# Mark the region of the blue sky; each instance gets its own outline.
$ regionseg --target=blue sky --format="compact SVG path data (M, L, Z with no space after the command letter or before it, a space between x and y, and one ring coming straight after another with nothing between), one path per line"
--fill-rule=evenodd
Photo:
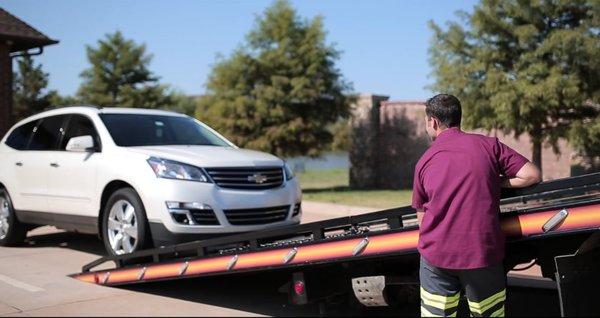
M129 38L146 45L153 58L150 68L164 82L187 94L203 94L206 80L217 54L227 55L243 41L245 35L252 27L256 16L271 4L273 0L152 0L120 0L98 1L66 0L1 0L0 6L51 37L61 41L58 45L47 47L43 55L35 58L50 75L49 89L56 89L62 94L74 94L79 86L81 71L89 66L85 54L85 44L93 45L105 34L120 30ZM456 20L455 11L460 10L471 11L476 1L407 0L293 0L292 4L303 17L323 16L328 35L327 40L343 52L338 65L347 80L353 83L354 91L388 95L395 100L425 99L432 93L424 87L431 83L427 51L432 32L426 24L429 19L441 24L448 20Z

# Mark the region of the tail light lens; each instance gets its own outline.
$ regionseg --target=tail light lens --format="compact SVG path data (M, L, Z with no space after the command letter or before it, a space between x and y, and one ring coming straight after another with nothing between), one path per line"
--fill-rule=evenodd
M301 295L304 294L305 290L305 285L303 281L296 281L294 284L294 290L297 295Z

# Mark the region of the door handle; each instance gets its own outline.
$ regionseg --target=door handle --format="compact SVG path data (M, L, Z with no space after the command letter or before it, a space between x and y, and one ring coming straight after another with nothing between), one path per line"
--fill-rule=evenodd
M15 165L20 167L24 165L23 164L22 162L16 162Z
M51 168L52 167L56 167L55 168L59 167L59 164L57 163L50 163Z

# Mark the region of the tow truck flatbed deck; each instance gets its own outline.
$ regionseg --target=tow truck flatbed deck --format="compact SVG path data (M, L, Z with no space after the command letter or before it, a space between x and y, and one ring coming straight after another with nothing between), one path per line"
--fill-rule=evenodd
M153 281L275 270L301 271L326 265L330 268L359 264L364 268L364 262L414 264L418 261L418 228L415 211L410 206L265 231L240 234L141 251L130 254L101 258L84 266L81 273L71 275L76 279L91 283L110 286L141 283ZM545 182L531 188L505 191L501 203L501 226L507 237L507 266L509 271L515 265L538 259L538 263L549 262L548 255L555 256L571 252L592 236L600 233L600 173ZM544 267L545 277L557 268ZM114 268L95 269L114 262ZM553 217L557 221L544 229Z
M153 249L125 255L101 258L83 267L83 272L72 277L88 282L106 285L134 283L162 279L221 274L244 271L307 265L320 262L343 261L388 255L397 255L416 252L418 237L415 212L411 207L402 207L362 215L339 218L289 227L253 233L247 233ZM503 230L511 242L516 242L585 231L597 231L600 227L600 173L544 183L532 188L507 194L501 203L505 211L500 215ZM568 209L569 215L560 226L547 233L541 227L554 215L563 209ZM114 262L117 268L91 272L90 270L106 262ZM544 196L559 198L542 203L528 203ZM560 195L569 191L569 198Z

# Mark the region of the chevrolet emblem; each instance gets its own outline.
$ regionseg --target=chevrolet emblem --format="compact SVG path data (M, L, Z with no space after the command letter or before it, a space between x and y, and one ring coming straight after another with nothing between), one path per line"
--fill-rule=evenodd
M253 175L247 177L247 180L250 182L254 182L258 184L261 184L267 181L267 176L263 175L259 173L257 173Z

